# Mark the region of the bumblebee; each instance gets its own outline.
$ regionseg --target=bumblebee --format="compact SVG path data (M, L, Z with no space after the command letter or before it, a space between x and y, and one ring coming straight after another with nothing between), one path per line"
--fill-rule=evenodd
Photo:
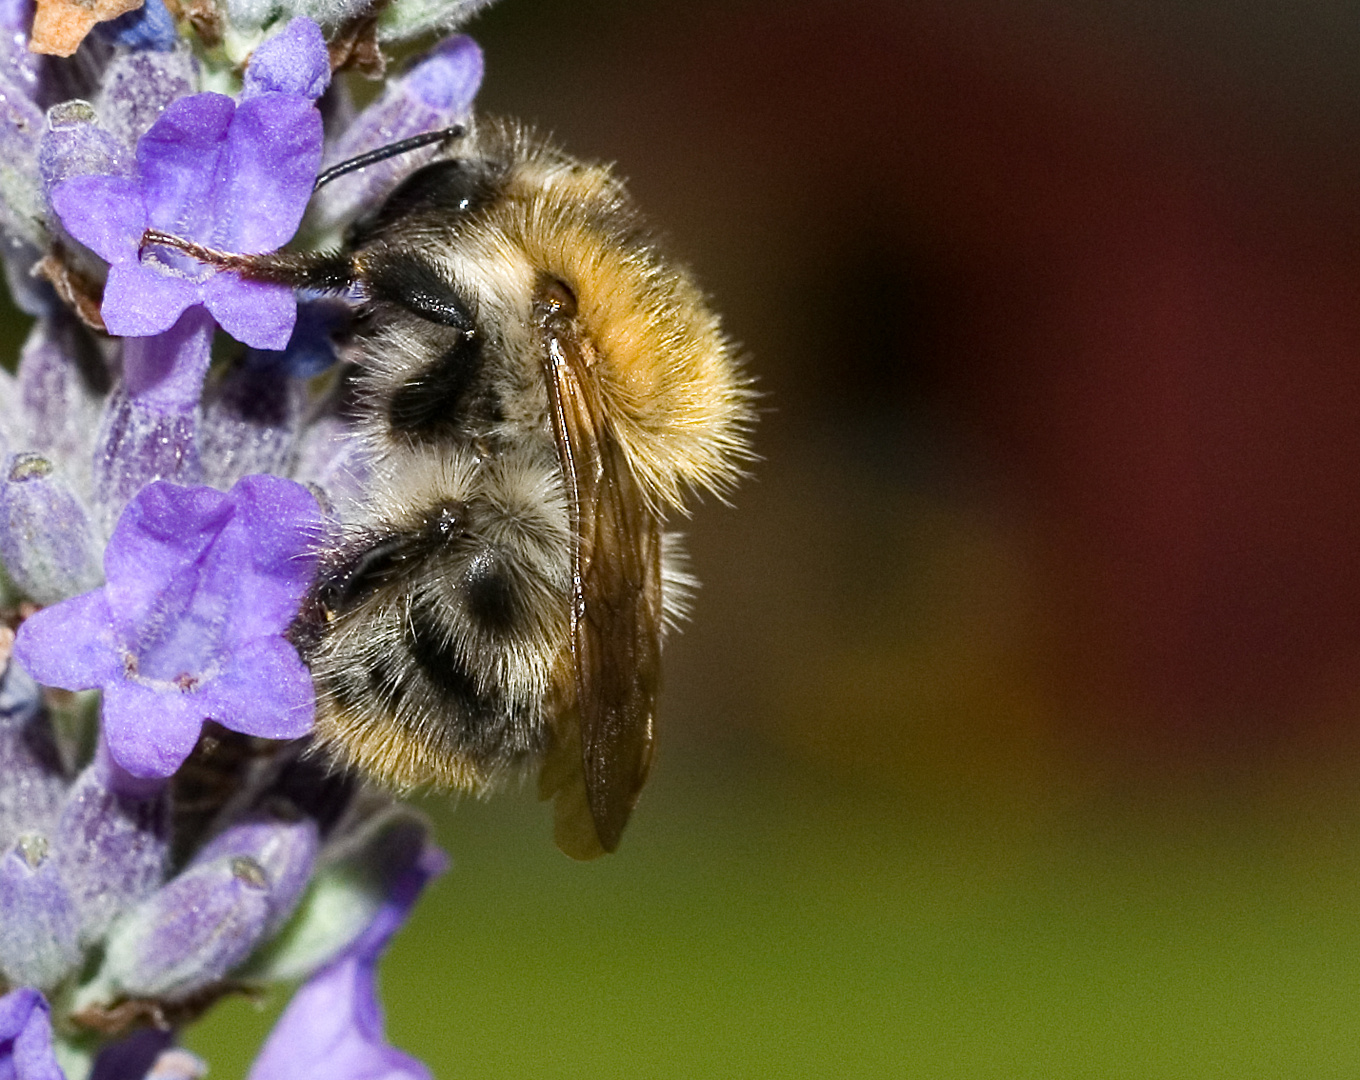
M437 158L405 178L337 253L232 257L149 232L145 242L168 244L245 275L353 295L354 417L373 466L365 497L325 553L296 636L318 688L317 741L332 754L397 790L423 785L483 792L503 777L539 764L541 792L557 801L556 843L583 859L616 849L651 763L663 632L682 612L689 582L665 522L693 489L723 491L746 459L751 394L717 319L687 270L662 256L622 184L607 166L577 161L514 123L491 121L452 135ZM323 181L377 159L371 154L323 175Z

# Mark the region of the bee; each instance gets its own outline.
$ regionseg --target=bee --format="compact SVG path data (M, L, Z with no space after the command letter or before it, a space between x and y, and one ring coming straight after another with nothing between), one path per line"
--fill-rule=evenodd
M232 256L150 232L143 242L166 244L245 275L356 296L360 304L351 329L356 425L373 465L365 499L325 553L295 636L318 689L315 739L329 753L399 791L422 785L481 793L507 775L540 765L540 792L556 800L555 841L568 854L585 859L616 848L652 763L663 632L682 612L688 581L665 522L693 489L725 490L746 458L751 392L719 323L687 269L663 257L620 180L608 166L578 161L513 122L482 121L472 130L451 132L436 159L413 171L334 253ZM328 171L321 182L419 144L409 140Z

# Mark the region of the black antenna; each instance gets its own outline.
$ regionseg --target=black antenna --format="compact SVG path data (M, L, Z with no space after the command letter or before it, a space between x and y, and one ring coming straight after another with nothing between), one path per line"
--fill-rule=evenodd
M315 191L341 176L430 145L459 138L466 134L463 125L455 125L448 128L418 134L355 157L324 170L317 177L313 187Z

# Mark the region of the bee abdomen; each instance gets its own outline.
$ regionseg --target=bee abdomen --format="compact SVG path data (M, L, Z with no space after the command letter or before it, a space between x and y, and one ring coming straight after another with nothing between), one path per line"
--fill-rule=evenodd
M489 636L503 636L513 631L522 621L523 602L506 568L501 563L500 555L488 546L473 558L464 573L462 587L467 612L481 631Z
M514 701L500 685L480 685L469 665L447 641L448 631L441 619L431 611L414 608L410 615L406 642L417 667L444 706L439 712L439 737L484 766L493 767L538 749L538 741L532 734L533 708L527 703Z

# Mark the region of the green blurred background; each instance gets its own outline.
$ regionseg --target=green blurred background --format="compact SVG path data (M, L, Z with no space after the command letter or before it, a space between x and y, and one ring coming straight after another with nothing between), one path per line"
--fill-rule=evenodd
M1259 0L919 0L915 2L502 0L471 27L488 53L483 109L535 120L578 154L617 160L643 203L713 293L765 394L757 445L763 458L730 507L704 504L687 530L702 588L690 629L669 647L658 765L619 855L574 865L551 848L549 814L526 792L481 803L426 800L455 868L430 890L382 972L390 1036L444 1078L969 1077L1352 1077L1360 1074L1360 77L1360 15L1350 3ZM189 1038L220 1080L239 1078L282 1001L225 1004Z

